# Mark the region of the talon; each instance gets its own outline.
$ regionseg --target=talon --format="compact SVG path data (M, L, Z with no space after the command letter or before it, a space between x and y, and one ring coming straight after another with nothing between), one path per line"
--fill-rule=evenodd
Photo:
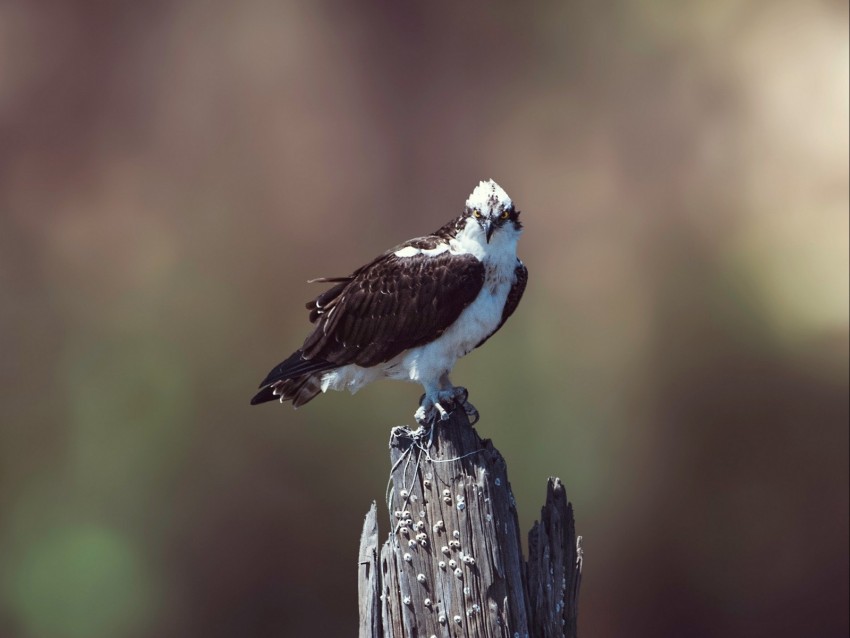
M428 424L429 420L427 412L424 407L420 405L414 414L414 418L419 425L423 427Z
M468 389L461 387L455 387L452 391L452 397L455 402L460 405L466 404L468 399Z
M480 415L478 411L472 404L467 401L463 403L464 410L468 417L471 425L475 425L480 419Z
M468 392L467 388L450 386L444 389L428 394L423 394L420 398L420 405L413 416L418 424L424 428L429 426L434 427L438 422L448 421L455 410L462 408L466 414L471 424L477 423L480 417L478 411L468 401Z

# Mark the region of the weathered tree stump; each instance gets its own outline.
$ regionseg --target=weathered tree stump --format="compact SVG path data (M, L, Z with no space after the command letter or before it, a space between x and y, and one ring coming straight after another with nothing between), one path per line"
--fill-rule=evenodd
M549 478L546 503L529 536L529 561L523 559L515 502L507 478L505 461L489 440L482 440L459 409L437 427L431 447L406 428L394 428L390 442L392 468L387 502L392 529L386 542L379 548L376 504L366 515L360 546L359 587L361 638L498 637L575 637L582 556L576 538L572 508L559 478Z

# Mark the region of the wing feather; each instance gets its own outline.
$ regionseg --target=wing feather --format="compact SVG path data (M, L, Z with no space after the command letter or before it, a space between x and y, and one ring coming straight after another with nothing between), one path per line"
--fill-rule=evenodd
M303 358L326 361L338 366L354 363L366 367L387 361L407 349L419 346L442 334L477 296L484 281L484 265L471 255L454 255L448 252L432 256L397 257L393 252L388 252L320 295L308 305L316 328L303 344Z

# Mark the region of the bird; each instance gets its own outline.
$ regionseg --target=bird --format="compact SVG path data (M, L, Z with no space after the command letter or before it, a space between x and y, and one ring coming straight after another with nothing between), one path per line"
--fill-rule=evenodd
M516 310L528 282L528 271L517 255L517 244L523 229L519 211L505 191L493 179L481 181L470 194L460 215L430 234L404 241L344 277L323 277L309 282L333 285L306 304L313 329L300 348L268 372L251 401L252 406L275 400L290 401L297 409L328 390L349 390L352 394L372 382L383 379L404 380L421 384L424 390L414 417L420 426L434 425L461 407L475 424L480 413L468 400L467 388L453 385L448 377L457 361L490 339Z

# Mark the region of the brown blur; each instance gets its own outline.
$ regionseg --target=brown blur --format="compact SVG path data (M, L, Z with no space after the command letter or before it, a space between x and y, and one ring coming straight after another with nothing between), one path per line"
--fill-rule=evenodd
M569 489L586 552L579 631L594 638L848 636L848 8L838 1L560 2L403 2L158 0L138 2L8 0L0 4L0 637L65 638L351 636L356 630L356 555L362 515L386 487L389 427L410 421L421 389L409 384L378 383L356 395L324 395L297 412L283 405L248 406L257 382L307 336L306 301L322 289L306 279L343 274L403 239L434 230L456 214L478 179L494 177L519 204L526 230L519 249L532 278L520 309L498 336L458 365L453 376L483 413L478 428L504 452L525 530L543 505L545 477L558 474Z

